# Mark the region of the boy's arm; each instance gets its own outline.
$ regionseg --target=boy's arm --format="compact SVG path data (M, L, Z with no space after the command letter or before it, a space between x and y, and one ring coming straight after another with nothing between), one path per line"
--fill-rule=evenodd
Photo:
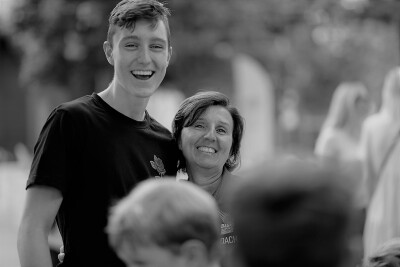
M17 246L21 267L53 267L49 250L48 237L56 215L63 199L61 192L55 188L44 186L33 186L27 190L25 206L18 234Z

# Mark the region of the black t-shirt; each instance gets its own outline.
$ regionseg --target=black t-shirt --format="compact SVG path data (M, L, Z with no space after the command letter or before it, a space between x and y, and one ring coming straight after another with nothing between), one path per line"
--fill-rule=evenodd
M57 222L63 239L66 255L64 261L60 266L86 267L91 266L124 266L109 246L105 230L109 207L122 197L126 196L137 183L150 177L175 176L177 171L178 149L171 136L170 132L147 114L144 121L136 121L118 112L101 99L96 93L61 105L51 113L42 130L34 151L34 158L26 188L36 185L47 185L60 190L63 196L63 201L57 215Z
M232 254L234 251L235 244L237 243L237 239L236 235L234 231L234 223L229 213L228 201L227 197L229 196L232 189L236 184L240 178L238 176L234 175L225 169L222 176L221 186L214 196L219 208L219 212L221 225L220 234L220 242L222 246L223 250L223 256L220 263L222 267L228 267L233 266L232 262Z
M230 215L227 211L228 210L226 197L231 189L240 177L234 175L225 169L221 178L222 179L221 183L221 187L217 191L214 196L219 208L219 212L221 224L221 235L220 239L221 243L224 247L226 246L230 246L236 243L236 237L234 233L234 225L232 219Z

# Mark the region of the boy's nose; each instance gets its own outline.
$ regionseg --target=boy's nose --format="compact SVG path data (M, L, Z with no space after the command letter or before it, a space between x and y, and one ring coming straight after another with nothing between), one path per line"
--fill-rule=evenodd
M150 60L150 56L149 52L147 48L144 48L140 49L139 53L138 62L144 64L145 64L149 63L151 59Z

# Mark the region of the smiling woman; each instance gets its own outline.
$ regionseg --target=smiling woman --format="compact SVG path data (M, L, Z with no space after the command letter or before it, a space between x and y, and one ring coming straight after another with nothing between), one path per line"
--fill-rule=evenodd
M187 173L189 181L201 187L216 199L220 211L221 231L221 243L227 247L232 247L225 245L234 244L236 240L234 235L233 228L230 217L226 212L226 193L238 177L230 173L240 164L240 146L244 128L243 118L235 107L231 106L228 97L221 93L212 91L206 92L200 92L182 102L172 124L172 133L182 153L182 158L179 164L179 169L183 172Z
M218 120L212 117L218 113L221 117L218 122L220 125L215 124L214 130L219 132L217 133L210 133L221 135L223 131L231 130L226 133L232 137L231 147L228 158L220 168L220 172L225 168L229 171L233 170L240 164L240 151L241 141L244 129L244 122L242 117L237 109L231 105L228 97L221 93L213 91L208 91L204 92L200 92L182 102L174 118L172 125L172 132L175 139L181 148L182 149L181 141L183 129L190 127L198 129L204 127L205 124L212 123L209 119ZM187 165L195 162L188 162L188 158L180 162L179 168L187 172ZM212 111L208 111L211 107ZM228 117L225 113L229 113Z
M222 168L230 156L230 152L232 145L233 120L228 110L221 106L210 106L202 113L194 124L183 128L181 133L181 137L179 145L187 163L187 169L190 173L197 172L196 169L206 169L218 173L222 171ZM199 180L200 183L207 182Z

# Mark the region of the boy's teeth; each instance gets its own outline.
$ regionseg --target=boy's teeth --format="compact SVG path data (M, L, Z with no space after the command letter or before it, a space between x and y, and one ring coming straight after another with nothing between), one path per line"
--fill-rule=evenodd
M133 71L131 72L135 75L142 75L146 76L146 75L148 76L152 74L152 72L150 71Z
M215 153L216 152L215 149L207 147L199 147L198 149L201 151L211 153Z

